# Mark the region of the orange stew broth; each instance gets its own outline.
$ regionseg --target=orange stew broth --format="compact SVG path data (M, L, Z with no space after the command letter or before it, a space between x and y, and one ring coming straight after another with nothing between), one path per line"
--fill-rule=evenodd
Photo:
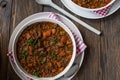
M66 31L57 24L49 22L40 22L33 24L29 26L29 27L24 30L18 39L17 46L17 54L18 60L20 63L20 64L25 71L30 74L39 77L52 77L58 74L64 70L65 68L69 63L72 56L73 48L72 42L70 37Z
M91 8L91 9L95 8L99 8L105 6L112 1L110 0L72 0L72 1L80 6L87 8Z

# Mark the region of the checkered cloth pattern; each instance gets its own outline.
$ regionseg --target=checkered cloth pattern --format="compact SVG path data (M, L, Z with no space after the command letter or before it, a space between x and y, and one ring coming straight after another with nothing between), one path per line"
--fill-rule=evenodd
M12 51L9 51L7 55L10 59L12 62L13 64L14 62L14 60Z
M86 46L84 42L82 41L81 40L77 34L76 36L76 32L75 34L71 29L71 31L75 39L76 43L77 50L76 51L77 56L85 50L87 46ZM62 22L63 24L64 22L61 21L59 17L59 15L58 17L55 13L51 12L48 16L49 18L57 20ZM69 29L70 29L70 28L69 27Z
M112 6L112 5L109 6L101 10L93 11L95 14L102 16L106 16L109 12Z
M26 80L33 80L33 79L28 77Z

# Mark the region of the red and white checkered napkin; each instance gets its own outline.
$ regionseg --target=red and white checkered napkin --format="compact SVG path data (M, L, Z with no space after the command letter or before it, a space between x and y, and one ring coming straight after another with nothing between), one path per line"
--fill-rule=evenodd
M72 32L76 42L76 46L77 48L76 52L77 56L85 50L87 46L86 46L84 42L82 41L81 40L78 35L74 32L68 27L71 31ZM59 16L52 12L48 15L48 18L54 19L63 23L65 23L61 21L59 17Z
M14 62L14 60L12 51L9 51L7 54L7 55L11 60L13 64Z
M33 79L28 77L26 80L33 80Z
M95 14L102 16L106 16L109 12L112 6L112 5L109 6L101 10L93 11Z

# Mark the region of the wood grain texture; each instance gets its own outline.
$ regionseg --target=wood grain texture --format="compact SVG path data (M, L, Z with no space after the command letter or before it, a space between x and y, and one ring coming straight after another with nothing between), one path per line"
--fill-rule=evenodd
M11 21L10 34L11 35L13 31L18 24L19 22L20 24L20 20L21 21L27 17L35 13L41 12L42 10L42 6L41 6L38 4L33 0L13 0L12 5L12 12L10 13L12 13L11 17ZM8 76L7 80L20 80L20 79L13 70L10 64L8 66L8 72L7 76Z
M97 29L101 30L103 32L101 36L98 36L84 28L79 24L72 20L78 28L80 31L84 39L84 41L87 45L87 49L86 49L84 61L81 68L80 69L76 75L72 80L120 80L120 45L120 21L119 23L120 17L120 10L108 17L103 19L93 20L83 18L78 16L71 12L67 9L64 6L60 1L61 0L53 0L57 5L61 7L75 16L91 25ZM0 4L0 64L0 80L20 80L20 79L13 70L10 64L7 59L7 57L6 55L8 46L9 38L15 28L18 23L28 16L38 12L49 11L56 12L61 14L60 12L51 7L46 6L42 6L38 4L33 0L3 0L7 2L7 4L6 5L2 4L2 7Z
M120 57L119 59L120 55L120 32L119 34L120 30L120 23L119 21L120 17L119 13L120 15L120 10L117 11L117 12L110 17L104 19L104 24L101 25L105 25L103 26L105 27L101 26L102 31L103 30L104 30L104 34L101 38L101 57L100 55L101 59L101 68L103 72L101 73L103 73L103 77L101 77L105 80L119 80L120 78ZM102 64L103 63L105 64Z
M7 78L6 73L7 75L7 68L8 60L6 55L8 51L8 47L9 37L9 30L10 24L11 10L12 0L3 0L5 1L1 2L0 9L0 28L1 26L0 31L0 36L1 37L0 40L1 38L0 43L1 48L0 46L1 55L0 60L1 58L1 65L0 76L1 80L6 80Z

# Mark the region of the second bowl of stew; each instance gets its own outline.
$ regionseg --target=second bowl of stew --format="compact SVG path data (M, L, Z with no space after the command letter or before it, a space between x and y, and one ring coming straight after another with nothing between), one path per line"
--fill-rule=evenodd
M46 80L57 79L64 75L70 68L72 65L74 61L76 54L76 46L73 34L71 32L67 27L67 26L62 23L62 22L47 18L42 18L40 19L32 20L29 22L28 22L22 26L21 27L17 33L14 39L14 44L12 47L13 50L15 63L18 68L21 72L24 75L33 79Z
M76 7L84 10L93 11L101 10L111 5L116 1L114 0L69 0L71 3L72 4Z

